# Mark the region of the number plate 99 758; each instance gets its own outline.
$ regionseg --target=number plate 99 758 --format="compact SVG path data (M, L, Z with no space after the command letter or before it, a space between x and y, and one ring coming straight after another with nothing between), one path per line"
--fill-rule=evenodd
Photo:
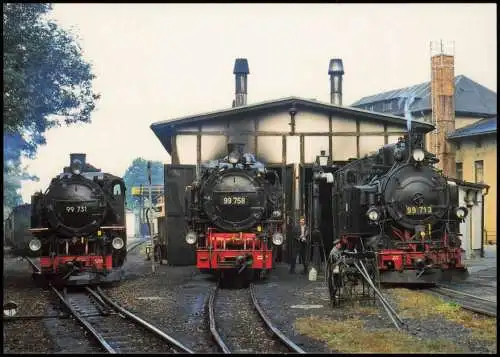
M224 196L221 201L222 204L225 205L246 205L248 202L247 198L243 196Z

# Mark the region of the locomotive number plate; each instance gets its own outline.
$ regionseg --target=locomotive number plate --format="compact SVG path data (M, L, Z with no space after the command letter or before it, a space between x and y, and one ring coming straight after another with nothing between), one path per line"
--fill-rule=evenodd
M86 213L87 211L87 206L79 205L81 206L66 206L66 212L69 213Z
M246 197L242 196L224 196L221 203L224 205L246 205L248 201Z
M432 214L432 206L406 206L406 215L419 215Z

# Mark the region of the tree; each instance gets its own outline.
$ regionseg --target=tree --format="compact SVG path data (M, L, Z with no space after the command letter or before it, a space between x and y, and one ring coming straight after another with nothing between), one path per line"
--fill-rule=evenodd
M99 97L93 90L92 81L95 77L92 72L90 64L83 59L81 49L72 35L59 27L46 16L52 8L50 4L42 3L3 3L4 93L4 107L3 111L4 129L4 181L7 177L13 185L4 188L4 203L7 197L10 205L19 201L20 197L16 187L20 186L20 180L30 179L29 175L18 167L22 156L34 158L39 145L45 144L45 131L63 124L68 125L79 122L89 123L91 114Z
M127 204L128 208L133 209L137 208L140 203L140 198L137 196L132 196L131 191L132 187L139 187L141 184L145 187L149 185L147 167L147 160L140 158L136 158L126 171L123 177L127 190L126 194ZM163 163L159 161L153 161L151 166L152 176L152 185L164 185L164 174Z

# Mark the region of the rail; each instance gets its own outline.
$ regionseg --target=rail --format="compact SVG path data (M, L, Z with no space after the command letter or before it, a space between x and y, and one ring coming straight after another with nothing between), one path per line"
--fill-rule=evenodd
M442 297L448 298L465 310L471 311L483 315L493 317L497 317L497 302L493 300L488 299L461 291L444 287L438 285L438 286L429 290L433 293Z
M273 324L269 318L265 313L261 307L256 296L255 291L254 284L250 284L250 292L253 304L260 316L267 326L291 351L302 354L307 353L303 349L298 346L286 336Z
M112 348L108 343L104 337L86 320L77 312L60 292L54 286L50 285L52 290L64 305L71 313L82 326L89 332L106 351L106 352L114 354L118 352Z
M73 307L69 299L65 289L65 296L54 286L50 285L51 288L64 305L76 319L90 334L100 345L107 353L120 353L123 351L118 351L114 345L105 334L100 333L86 318L89 317L99 317L106 318L117 313L109 312L114 310L121 316L138 326L144 328L155 336L167 342L172 347L180 352L192 354L194 352L175 339L162 331L150 323L140 318L122 307L112 300L98 287L95 290L89 287L84 288L91 297L100 306L98 314L85 314L80 310L85 308L81 306Z
M280 331L270 320L261 307L256 296L254 285L250 284L249 290L251 297L252 303L260 318L265 324L266 326L278 340L292 352L303 354L307 353L303 349L298 346ZM211 293L209 299L209 323L210 331L216 343L221 349L223 353L228 354L233 353L230 349L219 333L217 327L215 317L215 302L217 293L220 288L218 284Z

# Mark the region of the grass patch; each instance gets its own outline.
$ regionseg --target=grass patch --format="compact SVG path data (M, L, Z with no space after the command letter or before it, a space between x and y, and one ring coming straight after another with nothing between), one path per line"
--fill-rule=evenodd
M329 320L314 316L312 317L296 319L295 328L302 334L326 342L331 350L339 352L352 353L455 353L464 352L463 348L449 341L441 339L431 340L421 340L408 334L390 329L382 329L375 331L369 331L364 328L364 322L359 319Z
M489 342L496 342L496 318L484 316L462 309L459 305L452 302L448 302L441 298L424 292L414 291L406 289L392 289L392 293L398 304L402 317L408 317L418 319L433 317L442 317L450 321L456 322L465 327L471 329L473 337L479 340Z

